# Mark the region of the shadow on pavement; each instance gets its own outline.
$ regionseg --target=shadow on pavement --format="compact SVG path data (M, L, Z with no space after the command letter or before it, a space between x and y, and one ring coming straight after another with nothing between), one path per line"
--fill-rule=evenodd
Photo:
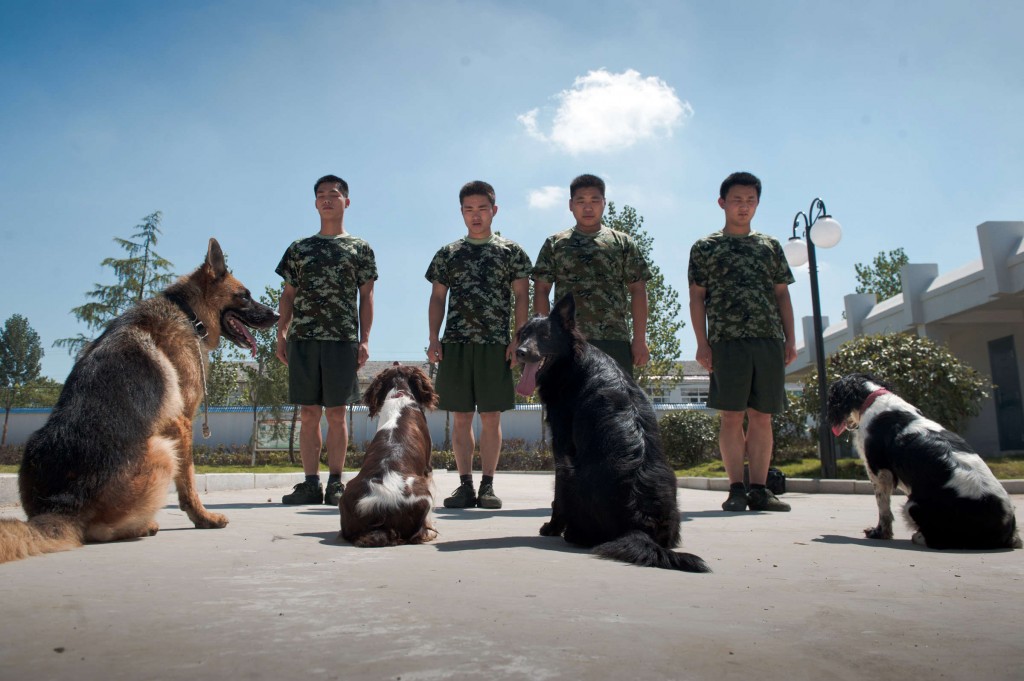
M522 536L494 537L444 542L437 542L434 547L439 551L469 551L481 549L502 549L526 547L533 548L583 554L591 552L587 549L569 544L560 537L545 537L538 535L534 536Z
M543 508L525 509L490 510L477 508L465 509L450 509L438 506L434 510L435 516L440 519L451 520L459 519L470 520L492 519L498 517L524 517L549 518L552 509L548 506Z

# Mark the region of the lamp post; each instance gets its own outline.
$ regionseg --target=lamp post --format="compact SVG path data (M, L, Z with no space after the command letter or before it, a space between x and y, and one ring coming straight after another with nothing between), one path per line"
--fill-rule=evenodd
M837 473L835 448L827 417L827 378L825 360L822 317L821 312L815 247L831 248L840 241L842 233L840 224L828 215L823 200L815 197L807 213L798 212L794 218L791 237L783 248L790 266L808 265L810 277L816 362L818 375L819 407L818 422L818 439L823 478L834 478ZM801 227L803 239L797 234Z

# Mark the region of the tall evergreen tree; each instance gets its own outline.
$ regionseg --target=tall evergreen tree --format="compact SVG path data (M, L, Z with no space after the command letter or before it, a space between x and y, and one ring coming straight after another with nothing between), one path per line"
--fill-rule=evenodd
M5 412L0 445L5 444L10 410L25 386L39 377L43 352L38 334L29 324L27 318L19 314L15 314L7 319L0 334L0 396Z
M113 269L117 282L113 284L95 284L93 290L86 294L92 301L72 309L72 313L96 335L111 321L137 302L157 294L173 281L172 263L162 257L155 251L161 231L160 227L161 213L157 211L143 218L143 222L137 226L130 240L117 237L113 240L127 255L122 258L108 257L100 265ZM81 333L75 337L59 339L53 343L55 347L65 347L72 356L93 338Z
M647 285L649 314L647 332L650 360L646 366L637 368L635 373L638 384L642 387L656 388L665 383L671 383L681 377L678 361L681 354L681 349L678 334L686 326L680 317L681 309L678 292L666 282L663 274L651 257L653 238L643 229L643 217L637 214L635 209L625 204L620 212L613 202L609 202L603 220L604 225L612 229L630 234L634 239L639 249L649 263L652 276Z

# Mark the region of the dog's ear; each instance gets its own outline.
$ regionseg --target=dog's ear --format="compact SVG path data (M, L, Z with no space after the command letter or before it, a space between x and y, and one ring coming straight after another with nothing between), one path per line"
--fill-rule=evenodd
M412 370L407 377L408 382L418 404L430 410L434 410L437 406L439 398L426 374L421 369L414 367L410 367Z
M550 313L549 318L556 322L564 329L569 330L575 328L575 302L572 293L568 293L560 299Z
M211 237L209 241L208 250L205 263L208 268L215 279L219 279L227 274L227 270L225 258L222 250L216 239Z
M372 380L364 394L362 400L367 406L369 410L369 417L373 419L379 412L381 407L382 399L383 371Z

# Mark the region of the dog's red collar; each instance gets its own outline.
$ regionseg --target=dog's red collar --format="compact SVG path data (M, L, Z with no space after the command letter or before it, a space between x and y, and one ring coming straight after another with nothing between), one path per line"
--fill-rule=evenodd
M890 391L884 388L880 388L869 394L869 396L865 400L860 409L862 415L873 403L878 397L884 394L890 394Z

